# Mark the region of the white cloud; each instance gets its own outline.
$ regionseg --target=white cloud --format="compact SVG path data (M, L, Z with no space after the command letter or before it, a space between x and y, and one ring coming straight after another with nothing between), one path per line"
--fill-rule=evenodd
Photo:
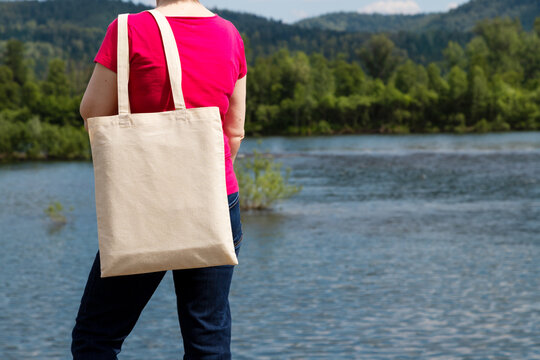
M297 20L308 17L308 13L304 10L293 9L292 11L291 11L296 20Z
M454 2L452 2L447 5L447 10L449 10L454 9L458 7L458 3Z
M421 8L415 1L411 0L380 0L365 6L357 11L361 13L370 13L393 14L415 14L421 12Z

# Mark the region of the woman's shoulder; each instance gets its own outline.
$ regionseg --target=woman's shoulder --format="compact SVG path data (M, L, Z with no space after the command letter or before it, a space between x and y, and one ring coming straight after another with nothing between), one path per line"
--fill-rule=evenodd
M175 20L183 23L196 21L200 24L205 24L215 32L218 32L223 39L228 38L239 43L242 43L242 38L240 33L234 24L230 21L216 14L216 16L205 18L193 18L169 17L169 20L174 18L174 21L170 21L172 27L174 27ZM146 29L153 28L157 26L151 13L145 10L138 13L132 13L128 14L128 27L130 35L135 28L136 33L144 34ZM112 36L116 36L118 25L118 17L116 17L109 23L107 31L111 33Z
M194 23L211 26L225 32L228 32L232 35L239 35L238 30L232 22L222 17L217 12L215 16L207 17L185 17L169 16L167 17L172 26L175 22L188 23ZM135 26L146 26L155 24L155 21L151 13L145 10L138 13L129 14L128 18L128 22Z
M222 19L222 20L234 35L236 35L240 37L240 33L234 24L230 21L226 19L222 18L218 15L219 18Z

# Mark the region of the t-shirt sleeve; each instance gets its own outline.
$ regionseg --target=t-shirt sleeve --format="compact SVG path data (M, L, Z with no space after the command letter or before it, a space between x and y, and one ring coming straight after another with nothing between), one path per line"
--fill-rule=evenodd
M118 28L118 20L116 17L109 25L102 43L94 59L94 63L99 63L106 67L112 71L117 72L117 50Z
M239 33L238 32L237 38L238 36L239 57L239 74L238 79L243 78L247 73L247 63L245 53L244 43Z

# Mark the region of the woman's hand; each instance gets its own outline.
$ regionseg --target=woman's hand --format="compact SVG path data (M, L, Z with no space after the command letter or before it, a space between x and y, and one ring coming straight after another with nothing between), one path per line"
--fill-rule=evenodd
M80 113L84 121L85 130L88 131L87 119L93 117L114 115L118 114L117 81L117 73L98 63L97 62L94 70L80 104Z

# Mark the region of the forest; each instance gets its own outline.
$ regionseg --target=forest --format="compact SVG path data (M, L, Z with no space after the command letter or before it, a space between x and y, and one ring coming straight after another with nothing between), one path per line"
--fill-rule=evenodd
M360 34L367 38L349 51L340 51L329 56L324 49L305 51L287 46L253 56L255 36L243 33L248 59L248 92L246 122L246 136L281 135L318 135L372 133L426 133L449 132L456 133L518 130L536 130L540 128L540 17L536 18L532 29L525 30L518 19L499 17L477 22L465 43L448 40L438 55L439 60L426 63L416 61L386 33ZM39 58L28 47L36 48L36 41L12 38L4 42L0 60L0 159L90 159L90 145L79 112L80 100L94 64L71 58L54 57L47 62L42 74L37 62Z
M69 71L81 73L76 80L81 83L85 80L88 60L93 58L109 24L120 13L135 13L146 10L148 6L115 0L50 0L46 1L27 0L21 1L0 2L0 52L4 50L7 39L18 39L26 43L25 53L32 59L36 76L41 79L45 76L49 60L55 57L63 58ZM261 56L268 56L283 48L293 51L301 50L307 53L320 52L329 58L334 58L339 54L344 53L349 61L355 60L357 49L369 39L371 32L345 32L313 28L306 28L252 14L213 8L212 10L224 18L233 22L240 32L250 39L251 47L247 55L249 63ZM387 36L414 61L426 64L440 59L442 50L449 41L455 41L463 45L470 39L471 33L444 29L435 29L422 32L386 32ZM371 15L382 24L387 24L389 19L380 19L375 15Z
M377 133L415 133L523 130L534 130L540 127L540 17L535 20L534 31L523 31L519 21L503 18L480 21L474 29L475 36L463 47L454 42L449 42L443 52L444 60L424 66L405 57L384 34L375 34L359 49L357 61L348 62L343 57L329 60L320 54L291 53L284 49L271 56L257 59L249 71L248 84L248 117L247 130L253 134L296 134Z
M468 32L472 30L478 21L498 17L519 18L525 30L532 30L536 15L540 14L540 2L536 0L520 0L516 1L502 0L470 0L459 6L446 12L435 12L414 14L410 15L406 14L387 15L379 14L367 14L355 12L339 12L326 14L301 20L295 23L300 27L312 29L324 29L351 32L380 32L387 31L396 32L400 31L413 32L427 32L434 30Z

